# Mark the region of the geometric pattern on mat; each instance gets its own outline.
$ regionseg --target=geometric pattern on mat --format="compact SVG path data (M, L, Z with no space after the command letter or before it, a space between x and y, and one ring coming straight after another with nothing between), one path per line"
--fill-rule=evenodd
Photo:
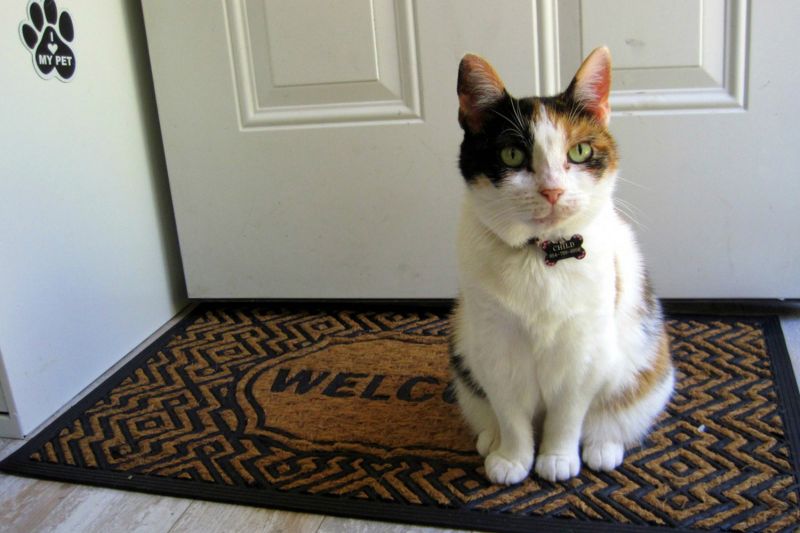
M204 492L206 486L244 488L263 496L262 504L313 511L314 496L324 496L336 514L376 517L368 511L374 501L395 505L381 508L386 519L470 527L470 517L481 516L481 527L493 529L559 524L625 529L623 524L707 530L791 531L800 520L797 469L797 392L792 379L778 374L792 371L785 354L769 335L775 319L671 316L667 323L677 374L677 388L667 410L643 445L629 452L622 466L612 473L595 473L584 467L579 477L564 483L547 483L533 476L511 488L489 484L448 389L448 314L440 309L301 308L248 304L204 304L108 381L98 392L72 409L2 465L7 470L65 479L81 469L81 480L125 488L127 479L137 479L136 490L147 490L147 479L175 480L167 492L193 497L236 499ZM458 510L445 520L432 518L439 509ZM106 481L90 479L92 471L110 473Z

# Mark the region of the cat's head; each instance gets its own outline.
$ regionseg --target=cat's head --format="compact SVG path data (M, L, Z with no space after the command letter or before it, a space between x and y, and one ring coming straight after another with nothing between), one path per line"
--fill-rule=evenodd
M514 98L506 90L498 74L486 60L468 53L461 61L458 75L459 121L464 131L459 163L477 215L485 225L511 246L521 246L533 238L557 238L578 231L611 201L618 163L615 142L607 129L610 113L608 98L610 86L610 53L603 47L593 51L583 63L567 89L555 97Z

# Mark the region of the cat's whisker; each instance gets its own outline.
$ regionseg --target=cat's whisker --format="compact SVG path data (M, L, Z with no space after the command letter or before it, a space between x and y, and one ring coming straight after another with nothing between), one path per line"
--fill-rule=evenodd
M578 122L579 115L585 111L585 104L581 102L575 102L571 108L569 116L571 122Z
M621 177L621 176L617 175L616 178L618 180L624 182L633 186L635 186L647 191L651 191L654 190L650 187L641 184Z
M512 206L505 209L492 212L489 218L494 221L501 221L505 219L510 218L509 215L515 215L522 214L525 212L517 206Z
M567 122L570 123L575 123L578 115L579 109L577 105L574 105L569 108L567 115Z
M615 210L623 216L623 217L642 229L642 230L649 231L649 227L638 220L631 212L626 210L620 205L615 206Z
M578 111L576 107L574 106L570 108L567 120L570 123L574 123L577 116Z
M529 142L528 138L521 134L518 130L511 128L507 128L501 132L501 134L510 133L513 137L518 137L523 140L527 145Z
M503 118L505 120L510 123L515 130L518 130L518 126L515 122L505 115L494 109L491 109L492 112L499 117Z
M649 218L646 212L639 207L627 201L620 198L615 198L615 202L622 206L643 216Z
M491 111L496 115L502 118L508 122L512 127L507 129L502 133L510 132L514 134L514 136L519 137L526 146L530 146L530 138L523 133L524 129L516 122L504 114L496 110L492 109ZM514 109L513 100L512 101L512 109Z
M515 115L520 131L524 131L525 129L521 111L519 107L519 103L512 99L512 109ZM530 138L528 136L520 134L520 137L522 137L526 145L530 146L531 144Z
M512 110L514 114L517 121L517 123L522 129L522 124L521 111L519 110L518 103L517 101L513 99L511 100L512 106Z

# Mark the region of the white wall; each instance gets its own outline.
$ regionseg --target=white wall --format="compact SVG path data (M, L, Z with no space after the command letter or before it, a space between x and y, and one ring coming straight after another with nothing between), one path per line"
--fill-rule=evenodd
M26 16L27 0L6 0L0 3L0 20L6 21L0 34L3 67L0 71L0 145L3 151L0 162L0 378L12 416L5 432L28 433L170 318L186 303L139 3L132 0L58 0L57 5L70 11L75 27L76 74L70 83L40 79L16 30Z

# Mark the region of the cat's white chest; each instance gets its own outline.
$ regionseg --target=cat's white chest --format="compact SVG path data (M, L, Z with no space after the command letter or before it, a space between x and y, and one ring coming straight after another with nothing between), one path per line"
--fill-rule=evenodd
M479 329L487 336L508 334L503 332L518 330L519 335L513 335L515 346L510 352L522 355L513 365L523 374L537 381L540 392L546 396L554 394L568 382L574 382L587 373L599 378L600 371L594 370L596 351L582 349L577 345L589 338L594 342L608 336L613 328L614 272L613 248L603 237L590 230L583 234L586 254L581 260L573 257L563 259L553 264L547 264L544 250L532 244L519 248L512 248L492 239L484 239L467 226L462 233L461 253L462 292L466 299L481 302L478 314L472 315L473 329Z
M568 383L576 383L586 379L603 379L601 369L596 368L598 350L581 349L578 345L590 346L587 339L597 348L596 342L607 337L613 326L610 317L610 296L613 302L613 277L609 278L609 269L602 264L609 260L601 251L592 255L590 246L584 259L569 258L552 265L546 265L540 253L532 254L533 258L525 263L527 268L518 270L510 277L514 280L504 298L508 305L509 320L518 320L524 332L527 346L522 350L529 356L533 375L541 394L547 398L557 394Z
M498 284L502 292L499 298L509 303L512 309L528 322L542 324L557 323L587 314L595 314L601 308L605 296L613 292L608 264L613 264L613 259L599 246L587 245L585 258L564 258L554 264L547 264L543 250L530 245L529 249L511 251L499 270Z

